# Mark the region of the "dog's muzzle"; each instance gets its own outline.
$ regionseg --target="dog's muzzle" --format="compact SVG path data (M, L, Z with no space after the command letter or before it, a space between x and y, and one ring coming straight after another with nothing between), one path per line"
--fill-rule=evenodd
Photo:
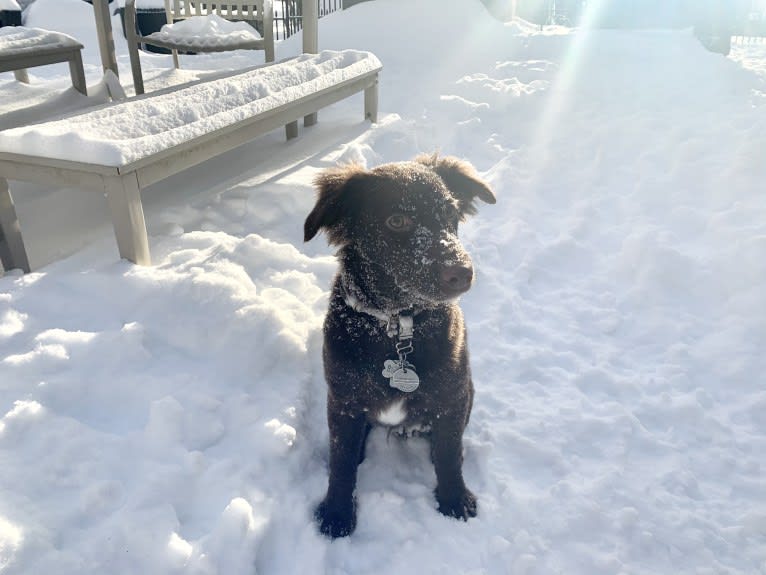
M469 264L457 264L443 267L440 271L440 287L442 292L451 297L459 295L469 290L471 286L473 278L473 267Z

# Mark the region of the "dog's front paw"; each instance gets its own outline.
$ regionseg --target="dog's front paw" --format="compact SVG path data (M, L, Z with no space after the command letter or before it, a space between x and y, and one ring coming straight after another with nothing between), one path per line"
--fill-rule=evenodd
M439 512L446 516L460 519L465 521L477 515L477 497L470 491L466 489L456 497L441 497L436 493Z
M319 527L321 533L333 539L350 535L354 530L356 526L356 510L353 500L350 505L337 506L328 504L327 500L323 500L317 508L314 515Z

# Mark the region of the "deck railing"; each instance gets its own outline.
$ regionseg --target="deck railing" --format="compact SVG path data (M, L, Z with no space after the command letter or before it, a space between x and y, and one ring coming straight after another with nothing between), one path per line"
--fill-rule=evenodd
M303 23L302 0L274 0L275 40L284 39L296 33L302 29ZM318 3L318 14L320 18L327 14L342 9L344 4L343 0L316 0Z

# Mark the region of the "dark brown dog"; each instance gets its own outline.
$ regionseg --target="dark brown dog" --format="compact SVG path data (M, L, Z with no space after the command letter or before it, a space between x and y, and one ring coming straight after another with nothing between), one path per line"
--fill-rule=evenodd
M356 515L354 496L358 465L364 457L365 441L373 423L406 430L415 427L428 432L437 479L435 494L440 513L465 520L477 514L477 499L467 488L462 477L462 436L472 407L473 392L463 315L455 299L470 288L474 276L471 261L457 237L459 221L476 212L474 199L495 204L495 195L468 164L452 157L420 156L413 161L384 165L368 171L354 165L327 170L317 177L318 200L305 223L305 242L324 229L330 243L337 246L340 268L333 285L324 326L324 367L328 388L327 411L330 436L329 487L325 498L315 512L322 533L334 538L348 535L355 529Z

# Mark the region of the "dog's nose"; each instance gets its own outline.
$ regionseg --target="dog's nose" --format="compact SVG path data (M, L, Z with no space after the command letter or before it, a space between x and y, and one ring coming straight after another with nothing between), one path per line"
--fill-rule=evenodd
M443 287L452 292L460 292L465 291L470 287L473 276L473 268L469 265L451 265L446 267L442 268L440 276Z

